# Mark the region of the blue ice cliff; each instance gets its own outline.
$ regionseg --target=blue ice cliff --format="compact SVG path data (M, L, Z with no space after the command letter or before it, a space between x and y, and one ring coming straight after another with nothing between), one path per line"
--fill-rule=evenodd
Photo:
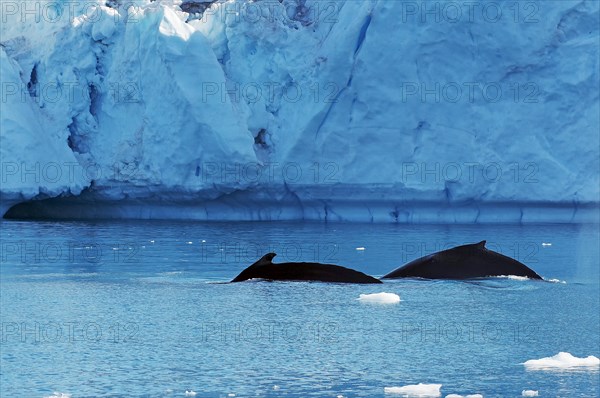
M481 222L598 221L600 155L599 54L599 3L595 1L472 2L259 0L253 1L130 0L56 1L1 2L1 189L2 211L43 217L173 218L223 220L323 219L386 222Z

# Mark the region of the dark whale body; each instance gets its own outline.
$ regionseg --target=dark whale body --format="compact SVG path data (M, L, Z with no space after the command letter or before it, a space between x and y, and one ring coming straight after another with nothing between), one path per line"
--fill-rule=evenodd
M410 278L445 279L466 279L513 275L527 277L531 279L542 279L539 275L524 264L516 260L485 248L486 240L478 243L454 247L454 248L434 253L417 259L385 275L381 279Z
M364 273L333 264L309 263L305 262L295 263L291 262L287 263L273 264L272 259L277 255L274 253L268 253L259 260L244 270L235 278L230 282L240 282L251 279L257 278L278 281L314 281L340 283L355 283L359 284L376 283L382 283L381 281Z

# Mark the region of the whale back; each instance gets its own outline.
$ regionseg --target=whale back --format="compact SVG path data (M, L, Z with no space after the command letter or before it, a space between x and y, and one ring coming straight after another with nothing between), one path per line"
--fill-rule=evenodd
M377 279L358 271L332 264L312 263L305 262L297 263L288 263L274 264L271 260L275 257L276 253L268 253L256 262L241 272L232 282L239 282L251 279L260 279L284 281L315 281L341 283L383 283Z
M422 257L412 261L401 267L387 274L383 278L392 278L415 277L431 279L467 279L506 275L525 276L534 279L542 279L539 275L519 261L490 250L485 247L486 241L482 241L477 243L459 246Z
M330 264L303 262L291 263L274 264L274 266L267 268L261 270L261 278L272 280L287 281L314 281L338 283L381 283L380 280L358 271L337 265Z

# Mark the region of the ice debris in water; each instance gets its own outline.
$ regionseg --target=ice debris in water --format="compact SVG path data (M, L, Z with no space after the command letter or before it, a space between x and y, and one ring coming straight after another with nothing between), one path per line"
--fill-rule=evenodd
M384 387L384 394L402 394L403 396L416 397L440 397L441 393L440 391L442 384L426 384L420 383L416 385L408 385L401 387Z
M600 367L600 359L594 356L590 356L583 358L576 357L567 352L560 352L556 355L551 357L547 357L539 359L534 359L526 361L523 365L530 370L542 370L565 369L592 368L596 368Z
M539 394L537 390L523 390L521 395L524 397L535 397L539 396Z
M368 303L387 304L394 304L400 302L400 296L396 294L392 293L380 292L382 293L364 294L360 294L358 300L362 302Z

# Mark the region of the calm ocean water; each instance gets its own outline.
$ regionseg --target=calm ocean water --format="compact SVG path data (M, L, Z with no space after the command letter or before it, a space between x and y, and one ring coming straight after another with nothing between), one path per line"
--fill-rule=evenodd
M1 231L1 338L0 397L46 397L58 392L80 397L177 397L192 389L200 397L310 397L383 397L385 387L422 383L441 383L443 395L479 393L486 397L519 397L524 389L537 390L542 397L596 397L600 395L599 371L527 371L522 364L526 360L552 356L563 350L577 356L600 355L600 265L598 225L423 225L419 226L301 223L75 222L3 221ZM267 251L279 253L275 261L316 261L337 263L379 276L419 256L459 244L476 242L487 239L487 247L521 260L546 278L567 283L497 279L475 282L398 280L379 285L253 282L223 285ZM402 302L391 305L364 304L356 300L361 293L391 292L400 295Z

